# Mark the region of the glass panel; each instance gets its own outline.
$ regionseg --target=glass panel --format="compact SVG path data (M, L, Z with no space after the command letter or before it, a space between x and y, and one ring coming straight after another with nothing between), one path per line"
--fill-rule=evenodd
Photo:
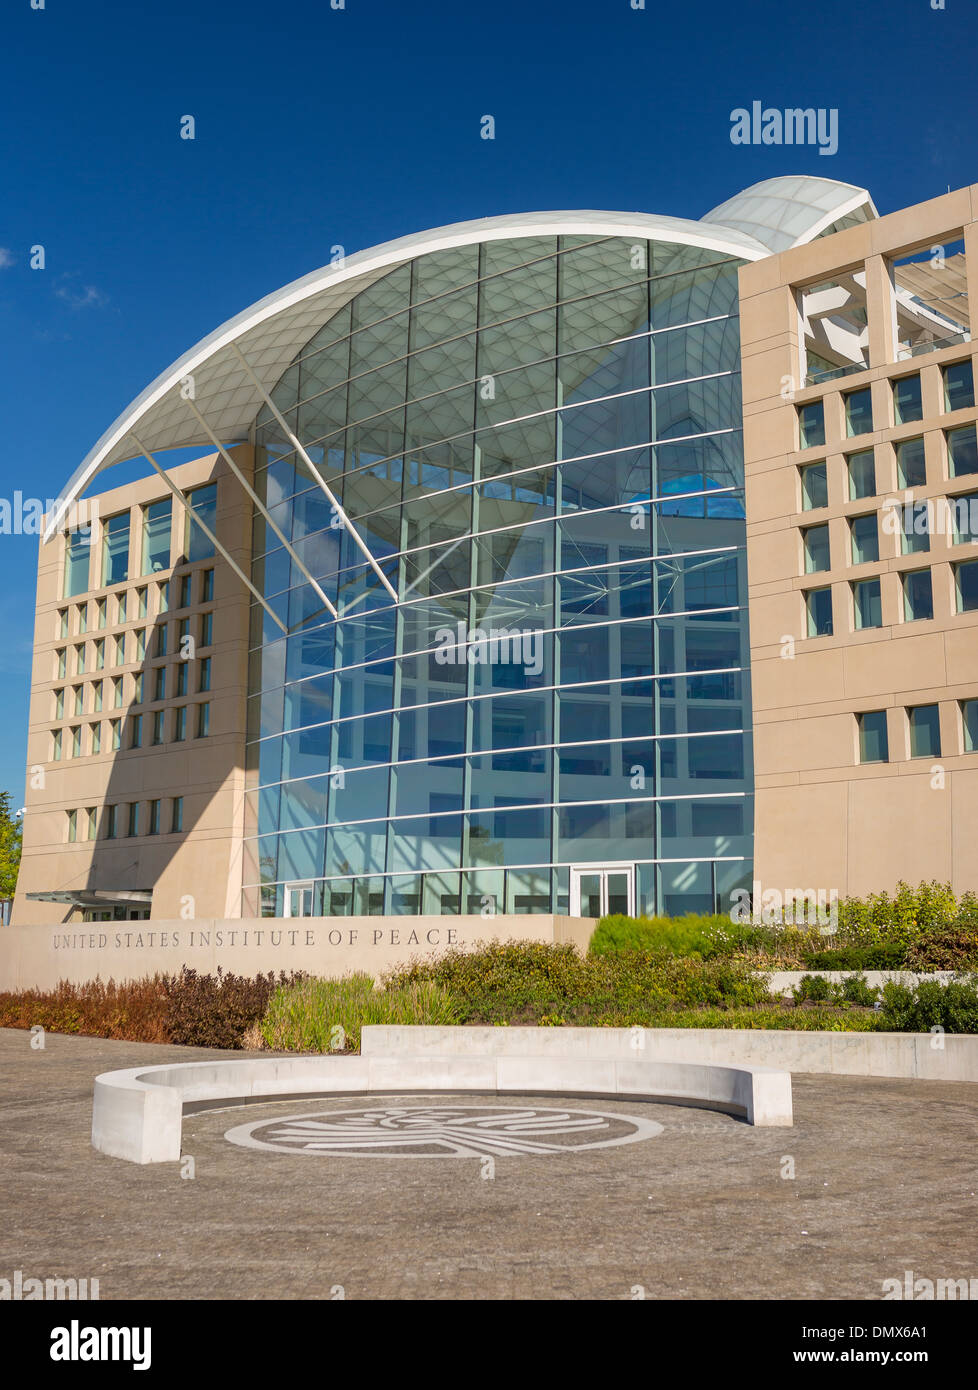
M897 469L899 486L904 488L926 485L926 475L924 441L922 437L900 442L896 446Z
M876 513L852 518L850 524L852 547L852 561L855 565L879 561L878 525Z
M805 466L801 469L802 489L802 510L816 509L827 505L827 489L826 466L824 462Z
M172 499L168 498L150 505L146 510L144 515L142 573L146 574L168 569L170 565Z
M824 407L823 402L819 400L805 405L799 408L800 448L807 448L824 446L825 442L824 415Z
M933 606L931 573L929 569L909 571L903 578L905 613L906 621L924 620L933 618Z
M851 501L875 495L876 491L874 452L870 450L849 456L848 462L849 470L849 495Z
M91 528L74 532L67 536L64 583L64 597L71 597L86 592L89 588L89 566L91 551ZM61 635L67 635L66 631Z
M975 404L973 366L971 360L950 364L944 368L945 409L950 411L966 408L973 408Z
M973 424L946 432L950 476L955 477L978 473L978 442L976 442L976 425Z
M211 533L216 532L217 500L217 483L192 490L187 496L193 512L193 517L187 516L186 557L189 562L210 558L216 553L212 542L196 522L197 517L208 527Z
M935 704L909 709L910 743L910 757L939 757L941 751L939 707Z
M855 625L857 629L878 627L882 625L880 580L878 578L855 583L853 587L854 595Z
M805 553L805 573L812 573L830 569L829 529L828 524L809 528L803 532Z
M888 762L887 716L885 711L874 711L858 715L860 763Z
M105 586L125 581L129 576L128 564L130 516L128 512L105 519L103 535L102 582Z
M833 621L831 587L809 591L806 600L807 622L807 633L809 637L833 635Z
M897 379L893 384L894 409L895 423L902 424L923 419L920 374L915 375Z
M847 435L852 436L870 432L873 428L871 389L867 387L844 395Z

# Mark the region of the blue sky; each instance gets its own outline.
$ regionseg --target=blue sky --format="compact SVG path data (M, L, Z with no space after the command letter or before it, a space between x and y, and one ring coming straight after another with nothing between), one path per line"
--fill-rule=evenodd
M702 0L632 10L632 0L502 0L490 5L459 0L349 0L337 11L325 0L101 0L97 2L8 0L0 24L2 144L0 198L0 343L6 436L0 495L54 496L98 436L149 380L210 329L278 286L327 262L335 243L350 252L427 227L506 212L556 208L607 208L696 217L752 182L781 173L808 172L867 186L882 213L978 180L978 98L974 83L978 20L972 0L888 0L823 0L813 8L762 0L739 5ZM0 535L0 651L0 785L23 804L36 538ZM730 112L756 100L767 106L838 108L839 152L732 145ZM190 113L196 120L196 140L179 139L180 118ZM480 139L480 118L495 116L496 140ZM29 250L44 245L46 269L29 269Z

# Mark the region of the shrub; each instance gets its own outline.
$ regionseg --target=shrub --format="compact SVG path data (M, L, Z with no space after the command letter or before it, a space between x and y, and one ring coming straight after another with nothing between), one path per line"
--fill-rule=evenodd
M429 980L446 988L459 1003L460 1021L468 1023L531 1023L559 1020L579 1025L642 1025L659 1010L690 1005L709 1005L724 1008L770 1001L766 986L744 962L727 959L678 958L632 949L580 958L571 945L513 941L484 943L472 951L457 950L395 970L388 978L389 987Z
M225 973L219 968L216 976L198 974L195 970L184 966L179 975L164 977L167 1000L167 1022L171 1041L177 1044L240 1050L247 1029L262 1019L269 1001L278 984L294 983L300 976L280 974L277 982L274 972L250 978Z
M881 1025L888 1030L906 1032L925 1032L937 1026L951 1033L978 1033L978 989L975 979L963 976L944 985L936 981L921 981L915 986L890 981L882 987Z
M832 996L832 984L825 976L817 975L805 975L792 990L792 995L796 1003L815 1002L827 1002Z
M635 950L679 957L698 956L705 959L720 955L727 955L762 944L770 934L766 930L749 924L736 923L724 914L687 914L681 917L630 917L620 914L613 914L600 919L592 935L588 950L590 955L606 955Z
M303 978L280 986L272 996L261 1024L261 1033L268 1047L278 1050L322 1053L360 1050L361 1028L369 1024L418 1024L435 1025L454 1024L459 1021L459 1008L446 990L430 981L420 980L378 992L370 975L357 973L342 979Z
M903 944L882 942L876 945L861 946L844 945L829 949L804 951L803 961L806 968L816 970L897 970L907 967L907 949Z
M834 991L836 1000L841 1003L847 1003L865 1007L871 1007L875 1005L879 997L879 990L869 985L867 981L863 975L851 975L837 984Z
M944 926L940 924L928 927L910 944L906 952L906 966L913 970L961 970L978 966L978 921L972 922L959 916L957 920Z
M54 1033L82 1034L90 1036L145 1042L166 1042L170 1041L165 977L157 975L137 981L118 984L111 980L104 984L100 978L78 985L63 981L52 991L31 990L0 994L0 1026L28 1029L37 1024Z

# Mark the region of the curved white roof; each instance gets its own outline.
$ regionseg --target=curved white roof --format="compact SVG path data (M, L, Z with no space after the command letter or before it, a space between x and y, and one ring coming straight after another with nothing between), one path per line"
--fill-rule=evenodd
M749 261L764 258L773 248L768 229L748 215L769 184L804 184L820 202L809 206L808 217L828 226L839 214L841 188L868 201L865 191L819 179L771 180L746 191L698 221L647 214L599 211L557 211L506 215L460 223L404 237L352 255L340 265L329 265L294 281L253 304L205 337L156 378L107 429L73 474L46 525L45 540L57 530L70 505L83 494L98 471L138 455L133 432L149 451L200 445L209 449L213 445L180 392L181 383L193 376L194 403L216 437L227 444L245 439L263 402L231 345L237 346L269 393L298 353L328 319L358 293L405 262L428 253L484 241L522 237L572 235L631 237L699 246ZM726 208L742 215L728 225L717 215Z
M813 176L782 176L762 181L737 194L704 215L702 221L737 230L758 240L772 252L778 252L813 240L843 218L857 222L875 219L878 215L868 191L853 185Z

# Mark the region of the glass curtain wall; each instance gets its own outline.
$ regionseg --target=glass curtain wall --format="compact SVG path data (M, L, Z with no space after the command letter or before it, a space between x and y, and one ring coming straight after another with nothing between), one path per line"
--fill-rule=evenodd
M682 244L576 237L492 241L426 255L389 273L328 321L281 378L273 398L398 595L396 605L267 409L256 421L256 488L278 524L340 612L335 621L258 513L254 521L253 580L290 631L286 638L256 603L253 609L249 728L254 873L265 915L569 911L572 865L634 864L635 910L710 910L751 877L753 812L736 259Z

